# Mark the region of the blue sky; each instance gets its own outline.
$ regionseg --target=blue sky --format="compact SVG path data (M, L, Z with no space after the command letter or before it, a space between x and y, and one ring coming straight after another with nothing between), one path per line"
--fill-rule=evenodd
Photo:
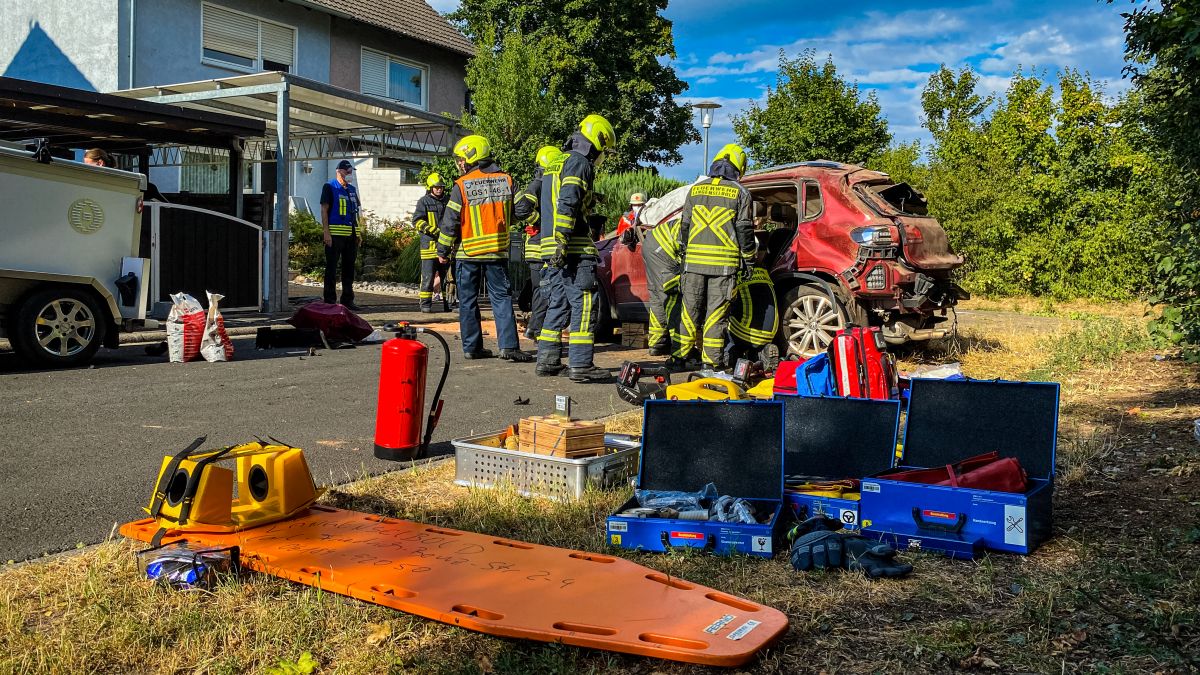
M954 69L969 64L981 74L981 87L1002 94L1013 72L1019 67L1052 79L1057 71L1072 67L1091 74L1113 98L1126 90L1129 82L1120 78L1123 65L1122 11L1129 11L1129 0L1117 0L1111 5L1100 0L995 0L876 2L785 0L672 0L665 14L673 22L677 55L673 65L690 87L681 102L711 101L720 103L710 134L710 152L735 139L730 118L756 101L765 101L766 88L775 86L779 50L791 57L806 49L815 49L819 61L830 55L843 78L858 82L861 91L875 91L896 141L929 139L921 125L920 92L929 75L944 63ZM683 147L684 163L659 168L666 175L681 179L693 178L703 167L702 147L698 144ZM430 0L438 11L452 11L458 0Z

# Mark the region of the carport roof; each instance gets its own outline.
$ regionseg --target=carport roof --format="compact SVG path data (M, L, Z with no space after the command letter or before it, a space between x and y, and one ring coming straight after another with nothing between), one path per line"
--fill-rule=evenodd
M255 74L184 83L152 86L114 92L119 96L177 105L193 109L220 112L264 121L272 137L277 127L279 93L287 91L289 132L293 138L316 135L352 135L357 133L392 132L435 127L445 131L453 131L457 124L454 119L415 108L399 102L353 91L287 73L266 72Z
M240 138L262 137L266 130L262 121L205 110L189 109L175 105L169 105L13 78L0 77L0 140L19 142L48 137L52 145L68 147L99 146L111 150L136 149L152 144L177 144L229 149Z

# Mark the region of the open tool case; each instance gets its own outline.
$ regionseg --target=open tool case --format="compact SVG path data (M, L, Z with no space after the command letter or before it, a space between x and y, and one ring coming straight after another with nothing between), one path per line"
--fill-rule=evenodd
M1058 415L1059 384L991 381L956 381L915 379L912 383L903 447L902 468L923 468L950 465L972 456L996 450L1001 457L1015 457L1029 476L1024 494L888 480L886 471L862 482L860 516L864 533L884 539L901 548L924 548L944 551L958 557L974 557L981 548L1027 554L1051 536L1052 502Z
M862 478L889 469L895 460L900 411L900 401L832 397L778 396L784 406L785 426L784 458L785 484L785 501L799 519L823 515L839 520L845 529L858 529L860 506L857 489L848 488L838 497L835 490L812 490L798 493L796 476L808 477L810 483Z
M707 483L714 483L719 494L749 500L760 519L770 513L769 522L754 524L685 520L654 517L642 518L616 515L640 505L633 496L606 520L609 542L616 547L662 552L674 547L696 547L726 555L735 552L771 558L781 525L783 482L783 404L776 401L688 401L650 400L645 403L644 426L638 484L644 490L700 491Z

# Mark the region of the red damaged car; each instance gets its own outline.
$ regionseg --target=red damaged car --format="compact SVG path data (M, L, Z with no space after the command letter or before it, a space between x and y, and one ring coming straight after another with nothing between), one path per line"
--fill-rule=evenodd
M771 273L782 314L777 341L781 354L809 355L826 349L836 331L846 324L881 326L884 338L892 345L944 337L953 329L955 303L970 296L951 280L953 272L964 260L950 249L944 229L928 212L925 198L909 185L892 181L888 175L856 166L827 161L810 161L752 172L740 181L753 195L755 228L763 264ZM613 237L599 242L602 318L607 324L648 321L646 278L639 243L631 247ZM689 185L671 192L643 210L643 222L650 226L679 217ZM838 307L832 306L826 288L832 288Z

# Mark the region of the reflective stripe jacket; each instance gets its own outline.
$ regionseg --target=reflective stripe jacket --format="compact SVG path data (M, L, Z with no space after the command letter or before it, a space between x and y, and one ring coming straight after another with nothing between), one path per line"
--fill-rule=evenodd
M734 336L744 342L756 347L761 347L771 342L777 332L779 322L777 301L774 291L773 284L767 271L759 267L754 267L750 277L737 285L734 290L733 301L729 314L728 331Z
M735 273L744 262L752 262L757 246L753 233L750 194L737 182L715 176L692 186L685 201L682 213L679 240L681 244L683 271L716 276L726 276Z
M566 254L592 258L599 256L591 237L587 220L594 198L593 193L594 171L591 161L577 151L569 151L546 167L541 188L541 199L542 253L544 258L550 257L558 245L566 245ZM547 235L552 235L553 242L547 239Z
M678 251L678 231L680 224L679 219L671 219L645 231L642 243L642 255L648 283L659 286L668 293L677 292L680 270Z
M439 226L443 218L448 199L445 195L440 199L427 192L417 203L412 218L413 227L420 233L420 259L435 259L437 255L436 247L440 232Z
M459 254L475 260L495 260L508 258L510 226L515 222L513 218L513 179L493 162L481 167L476 167L455 181L440 229L437 251L441 257L448 258L455 243Z
M331 194L328 219L331 236L354 236L358 219L360 204L355 186L349 183L343 186L335 177L327 184L330 188Z
M514 216L518 224L523 230L531 227L538 233L531 235L525 232L524 237L524 244L525 260L530 263L536 263L542 260L539 201L542 188L543 176L543 169L539 166L535 171L532 179L527 186L516 198L514 204Z

